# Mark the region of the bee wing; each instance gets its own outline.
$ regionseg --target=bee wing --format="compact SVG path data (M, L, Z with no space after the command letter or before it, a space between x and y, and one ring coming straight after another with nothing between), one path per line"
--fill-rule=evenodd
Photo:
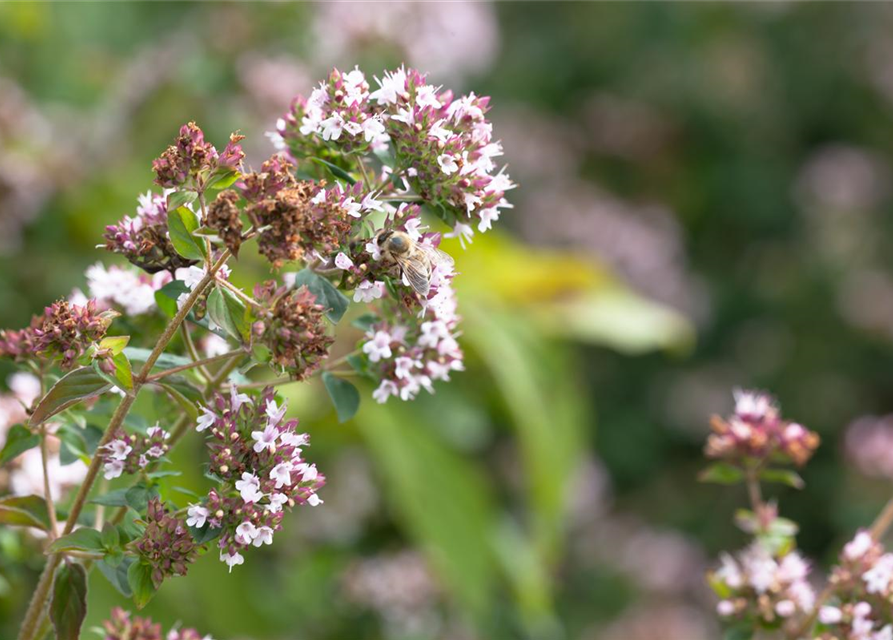
M417 250L424 252L428 259L432 265L444 264L450 267L454 267L454 260L452 256L438 248L425 244L417 244Z
M430 288L430 279L431 273L429 265L424 259L417 255L395 257L402 271L413 290L425 297L428 295Z

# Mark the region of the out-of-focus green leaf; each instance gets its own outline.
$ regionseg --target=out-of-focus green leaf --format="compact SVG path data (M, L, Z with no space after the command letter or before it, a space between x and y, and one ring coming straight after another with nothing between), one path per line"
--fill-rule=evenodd
M805 483L800 475L796 471L785 469L765 469L760 472L759 476L760 480L771 483L777 483L784 484L793 488L800 489L804 489Z
M704 482L729 485L739 483L744 481L745 477L743 470L739 467L723 462L718 462L711 465L699 473L698 480Z
M0 454L0 466L14 459L26 451L39 445L40 443L40 436L31 432L29 429L22 425L15 425L6 433L6 441Z
M50 525L48 509L44 498L32 495L30 496L11 496L0 499L0 524L15 526L25 526L37 528L43 530L48 530Z
M183 409L192 421L196 420L198 416L198 409L196 404L201 398L201 394L193 387L184 381L180 382L170 380L166 378L152 383L167 392L170 397Z
M35 426L40 424L52 416L81 401L102 394L113 386L90 367L81 367L70 372L60 379L39 402L30 419L30 423Z
M153 369L168 369L188 364L192 362L188 357L166 353L162 353L156 361ZM145 363L151 353L150 350L140 348L128 347L123 351L132 362Z
M322 373L322 380L336 410L339 422L343 423L352 418L356 413L360 405L360 397L359 392L355 386L350 382L334 375L329 372Z
M387 495L407 532L425 551L457 602L461 603L482 626L492 614L497 571L492 544L496 524L493 500L488 484L478 468L449 450L434 437L431 431L416 423L410 410L394 402L384 405L365 403L359 419L355 421L377 463L388 488Z
M87 612L87 587L86 572L83 566L74 562L63 561L57 571L53 585L53 591L49 609L49 615L56 634L57 640L78 640L80 636L80 630Z

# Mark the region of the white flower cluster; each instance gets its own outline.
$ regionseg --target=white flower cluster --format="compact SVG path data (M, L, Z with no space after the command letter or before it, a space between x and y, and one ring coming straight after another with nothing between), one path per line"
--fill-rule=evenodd
M89 298L94 298L101 307L120 307L129 315L142 315L152 311L156 308L155 292L172 280L168 272L162 271L150 276L139 271L135 268L122 268L117 266L105 267L100 261L86 269L87 287L90 295L86 295L78 289L74 290L69 298L73 304L84 306Z

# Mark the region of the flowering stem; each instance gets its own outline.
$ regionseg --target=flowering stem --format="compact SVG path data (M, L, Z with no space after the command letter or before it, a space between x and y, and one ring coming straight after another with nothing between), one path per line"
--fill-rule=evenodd
M167 369L151 375L145 381L152 382L177 373L210 364L245 353L243 349L237 350L199 360Z
M220 258L211 266L167 326L138 374L134 376L132 393L123 397L111 418L108 426L97 447L97 452L109 443L125 419L156 362L199 298L229 257L229 251L224 251ZM46 605L56 569L63 558L61 553L54 553L49 556L47 563L35 589L20 630L18 640L35 640L35 635ZM72 505L62 535L70 534L78 519L102 465L102 455L94 455L84 480L80 487Z
M55 507L51 491L48 466L48 452L46 424L41 425L40 442L40 448L42 463L45 499L49 518L50 527L49 536L50 542L58 536L58 527Z
M358 165L362 174L365 185L368 190L372 192L372 186L371 181L362 158L358 158Z

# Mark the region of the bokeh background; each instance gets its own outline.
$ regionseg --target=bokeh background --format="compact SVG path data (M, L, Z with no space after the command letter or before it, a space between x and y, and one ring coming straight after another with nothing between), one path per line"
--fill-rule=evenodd
M404 62L429 72L433 83L493 96L491 116L517 189L510 194L516 207L456 261L468 371L411 404L365 402L357 418L341 426L317 387L289 387L292 408L314 439L313 456L329 477L323 508L297 510L274 546L257 551L230 575L212 556L201 558L187 578L168 581L145 612L167 626L179 621L221 639L467 639L708 640L720 636L701 576L719 551L744 544L731 520L744 492L696 483L709 414L728 411L735 385L769 388L779 396L785 414L819 432L825 442L804 474L806 490L776 490L782 512L801 523L800 545L822 568L854 529L871 521L893 483L893 323L893 192L893 7L876 4L625 5L572 3L367 3L307 4L0 4L0 326L21 327L38 308L84 284L84 268L108 256L96 249L104 225L134 211L137 194L151 188L150 164L185 121L196 120L216 144L240 128L255 167L273 150L265 135L296 93L306 93L332 66L361 68L370 76ZM12 637L41 564L34 541L0 529L0 637ZM96 626L122 598L94 571L87 626ZM242 258L242 283L264 276L260 260ZM182 466L202 455L195 439L176 454ZM201 487L200 471L179 481Z

